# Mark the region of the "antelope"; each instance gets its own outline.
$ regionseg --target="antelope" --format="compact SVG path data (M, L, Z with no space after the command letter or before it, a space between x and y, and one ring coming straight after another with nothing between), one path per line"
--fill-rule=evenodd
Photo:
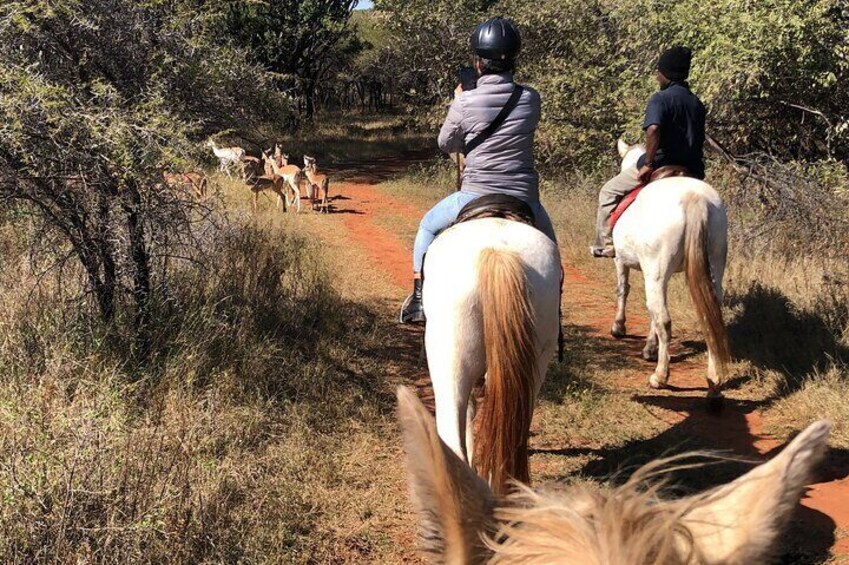
M173 188L183 188L192 190L199 199L205 199L207 194L207 179L204 173L200 172L172 173L163 171L162 176L166 185Z
M283 180L284 187L288 186L293 193L292 204L296 204L296 211L300 212L300 185L304 178L302 170L298 166L288 164L288 155L281 153L279 162L263 151L263 157L266 168L271 168L273 178L279 178Z
M218 147L214 140L209 140L205 146L212 148L214 154L219 160L219 166L218 170L227 174L228 178L232 178L230 172L230 167L243 161L245 157L245 150L240 147L230 147L224 148Z
M262 176L264 172L263 163L260 159L249 155L247 155L241 160L242 176L244 183L251 184L257 179ZM266 173L265 176L272 176Z
M307 179L309 183L309 188L308 195L312 204L312 209L325 213L329 213L329 178L324 174L317 172L317 162L315 158L304 155L304 161L305 165L304 170ZM318 196L319 188L321 191L321 199L318 203Z
M273 192L277 195L277 208L279 209L282 202L285 213L288 207L288 201L285 199L283 191L284 187L284 180L273 173L268 174L269 167L267 161L267 156L263 152L263 160L250 156L246 156L243 161L243 165L245 170L246 181L249 185L252 192L252 206L255 214L257 212L258 204L258 194L265 190L269 190Z

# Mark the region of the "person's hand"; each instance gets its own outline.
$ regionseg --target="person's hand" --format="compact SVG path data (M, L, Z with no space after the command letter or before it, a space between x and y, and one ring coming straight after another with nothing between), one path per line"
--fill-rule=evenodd
M459 84L458 84L454 91L455 97L457 97L463 92L462 83L461 83Z
M648 165L644 165L638 172L638 178L643 184L647 184L651 180L651 176L654 171L652 167Z

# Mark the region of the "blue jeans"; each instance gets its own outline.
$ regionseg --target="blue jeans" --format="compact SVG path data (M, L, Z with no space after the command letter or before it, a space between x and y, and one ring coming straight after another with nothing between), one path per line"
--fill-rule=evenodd
M460 211L465 205L481 195L463 192L455 192L440 201L426 213L421 222L415 240L413 255L413 265L414 273L421 273L425 254L429 246L436 237L438 233L448 227L458 216ZM529 204L535 215L537 228L556 243L556 236L550 218L540 202Z

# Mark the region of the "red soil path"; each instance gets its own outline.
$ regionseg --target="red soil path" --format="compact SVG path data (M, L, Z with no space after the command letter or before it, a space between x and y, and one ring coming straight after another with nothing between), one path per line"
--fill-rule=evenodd
M684 426L693 433L707 437L743 456L762 458L781 449L781 442L765 433L761 414L758 409L743 402L733 402L720 417L707 415L702 408L704 381L703 359L695 361L688 358L673 363L670 383L676 387L674 391L663 396L663 406L674 415L665 417L669 424ZM410 285L411 271L411 242L402 241L394 234L375 222L376 216L388 214L418 220L424 210L390 197L373 186L381 178L367 174L337 186L346 199L335 201L335 206L348 241L366 251L374 268L385 273L398 288L398 296L402 297ZM827 461L819 482L808 489L790 527L807 529L803 537L827 539L826 545L833 542L832 551L838 555L849 555L849 479L845 469L839 469L835 463ZM611 301L599 300L600 288L612 297L612 280L594 280L575 267L564 265L566 274L564 310L567 314L566 322L584 328L595 337L610 340L609 329L615 308ZM646 382L653 365L642 363L639 370L619 383L622 388L646 391ZM638 336L632 336L616 344L616 352L637 358L644 342ZM628 321L629 328L648 328L647 318L631 315ZM426 396L426 378L420 377L416 383ZM641 297L633 296L634 303L641 301Z

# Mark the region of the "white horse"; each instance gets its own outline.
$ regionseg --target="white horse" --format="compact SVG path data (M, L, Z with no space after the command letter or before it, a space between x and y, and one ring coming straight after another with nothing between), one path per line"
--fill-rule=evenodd
M692 178L674 177L654 181L642 190L632 205L622 214L613 231L618 281L616 317L611 332L615 338L626 336L625 320L626 304L629 288L629 272L631 268L642 270L644 276L647 307L650 315L651 324L643 356L646 360L657 360L657 367L648 381L653 388L660 388L666 385L669 375L671 320L667 305L667 290L670 277L676 272L685 271L689 290L706 338L708 353L707 381L709 398L721 399L720 389L730 357L726 332L721 313L722 286L727 250L727 220L725 208L717 191L705 182ZM636 166L637 159L646 151L642 145L630 146L619 139L618 148L622 161L622 170Z
M780 538L815 468L827 449L826 441L832 423L819 420L798 435L780 454L734 481L714 489L677 500L663 499L657 475L688 462L676 457L644 466L622 486L577 485L533 491L523 487L505 497L496 493L444 444L435 430L433 419L410 389L398 389L399 416L407 457L408 479L413 502L419 517L421 546L434 562L470 564L498 563L608 565L656 564L675 565L744 565L769 562L780 546Z
M424 269L423 303L427 318L425 337L428 364L435 397L437 426L441 439L463 460L475 464L481 476L488 479L497 493L505 492L509 478L528 482L528 440L533 408L548 365L557 348L559 324L560 266L558 249L552 241L533 227L514 221L489 218L461 223L443 232L429 248ZM475 383L486 374L484 406L480 414L479 437L472 439L472 421L475 415L474 400L471 395Z

